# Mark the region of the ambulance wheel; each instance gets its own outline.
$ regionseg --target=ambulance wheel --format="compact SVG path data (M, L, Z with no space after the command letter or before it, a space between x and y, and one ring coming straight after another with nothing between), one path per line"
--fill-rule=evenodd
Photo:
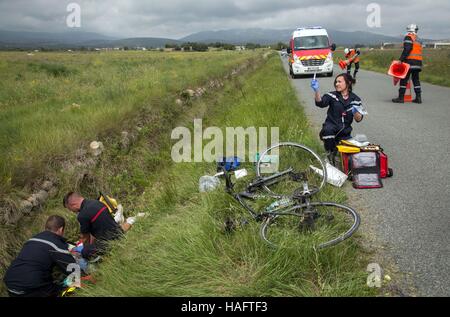
M387 177L392 177L393 175L393 169L392 168L388 168Z

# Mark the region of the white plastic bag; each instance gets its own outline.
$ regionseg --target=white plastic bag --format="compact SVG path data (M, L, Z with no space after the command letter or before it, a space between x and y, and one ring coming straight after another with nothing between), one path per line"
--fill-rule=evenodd
M362 134L357 134L355 137L348 140L347 141L359 147L361 147L369 145L370 143L368 140L366 135Z
M236 179L239 179L247 176L248 174L247 170L245 169L239 169L241 170L237 170L234 172Z
M330 184L337 187L341 187L345 182L347 180L348 176L332 165L328 162L326 162L327 175L327 179L326 181ZM310 166L310 167L313 171L322 176L323 174L322 170L311 165Z
M220 180L218 177L214 176L205 175L205 176L200 177L199 182L199 191L201 192L205 192L212 191L217 188L220 184Z

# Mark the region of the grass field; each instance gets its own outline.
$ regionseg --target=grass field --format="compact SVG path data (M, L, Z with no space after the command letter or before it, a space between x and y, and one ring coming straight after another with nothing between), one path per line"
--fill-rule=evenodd
M114 146L108 147L95 169L80 186L80 190L88 197L94 198L98 189L103 187L124 205L127 216L143 211L148 215L137 223L124 239L114 244L111 254L104 259L95 274L98 283L79 292L79 296L369 296L378 295L378 290L366 286L369 255L361 246L359 234L334 248L318 252L307 243L302 249L286 251L269 249L258 236L258 224L249 219L249 225L239 227L231 234L225 234L223 224L225 217L232 216L237 219L248 218L246 213L221 188L209 193L198 193L198 180L200 176L215 173L215 163L172 163L170 151L174 141L169 138L173 127L184 126L192 128L193 118L203 118L203 126L232 127L279 127L280 139L304 143L323 155L322 144L311 130L277 55L273 54L262 67L227 82L223 90L204 95L179 116L173 116L169 109L173 99L161 98L157 114L158 123L143 127L139 139L128 152ZM60 214L68 220L66 236L73 240L77 238L78 226L74 215L61 208L60 196L49 201L42 212L25 218L14 228L7 229L15 233L13 241L2 233L0 242L2 270L15 255L24 241L41 230L47 216L51 214ZM328 185L317 198L322 200L345 202L346 198L344 192ZM180 73L189 78L189 70L181 70ZM123 98L133 98L127 93ZM151 86L147 81L140 84Z
M0 162L0 195L16 187L20 187L43 174L54 161L73 154L78 147L112 131L120 131L127 119L134 116L144 105L147 109L157 108L162 99L179 94L182 89L193 88L211 78L217 78L230 71L232 67L255 55L255 52L231 52L187 53L135 52L122 52L90 53L35 53L32 57L23 52L0 52Z
M155 170L162 168L167 158L159 152L160 136L163 130L170 137L170 129L177 117L189 110L189 106L174 105L183 89L198 87L213 79L223 80L223 76L240 64L257 59L263 52L162 53L156 52L130 52L112 53L38 53L31 57L22 52L0 53L0 67L2 79L0 83L0 142L1 146L0 171L0 198L8 199L14 195L25 198L20 192L24 184L33 184L36 178L48 173L59 178L59 195L47 202L43 210L34 211L20 220L16 225L0 225L0 276L25 241L42 229L46 219L51 214L60 214L69 220L65 235L76 240L79 229L75 219L61 208L61 195L70 190L78 190L90 197L97 195L100 189L120 197L124 203L132 202L151 181ZM71 174L59 173L58 162L72 157L80 145L86 146L94 139L107 140L105 152L95 169L89 173L82 183L75 182ZM134 116L151 118L150 123L139 132L138 136L142 145L129 151L120 148L120 131L136 128L127 125ZM73 102L80 106L72 107ZM0 294L3 286L0 282Z
M156 179L134 203L132 209L146 212L148 216L140 221L126 236L124 240L114 244L114 249L95 273L98 283L81 291L80 296L365 296L376 295L377 291L366 286L366 274L367 258L360 245L358 236L336 247L322 251L314 250L308 242L300 249L287 251L269 249L258 236L259 224L251 220L249 225L240 227L232 234L225 234L223 224L224 218L231 215L241 220L248 215L227 195L222 187L212 193L198 193L198 180L201 175L214 174L215 163L191 163L173 164L169 163L157 173ZM227 85L220 95L198 102L195 107L203 110L185 118L187 126L192 126L192 118L201 116L206 126L229 127L280 127L280 140L289 140L305 144L322 153L322 147L317 137L311 133L303 112L290 85L277 56L273 56L266 65L255 72ZM325 191L318 196L322 199L343 202L346 196L341 190L327 186ZM161 155L170 151L170 143Z
M450 50L446 49L424 49L423 56L424 54L423 69L420 75L422 81L443 86L450 87ZM402 51L401 49L384 49L386 50L375 49L370 51L363 49L361 52L361 58L360 65L361 69L370 70L387 74L390 65L393 60L398 60ZM341 59L345 59L344 56L343 50L337 50L334 56L335 61L337 62Z

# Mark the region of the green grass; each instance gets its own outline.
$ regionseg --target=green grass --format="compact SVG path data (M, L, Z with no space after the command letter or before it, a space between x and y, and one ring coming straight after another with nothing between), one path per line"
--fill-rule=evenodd
M145 211L148 216L137 223L124 239L114 244L113 252L105 258L95 275L99 283L80 291L81 296L366 296L375 295L376 291L366 287L367 274L365 270L367 261L358 241L358 236L336 247L319 252L308 245L298 250L274 250L267 247L258 236L259 225L250 219L250 225L239 227L233 234L225 234L223 224L225 217L232 216L238 219L249 218L243 209L221 188L211 193L198 193L198 180L201 175L215 173L215 163L187 163L173 164L162 158L165 164L150 176L152 180L140 197L128 197L132 201L124 208L136 211ZM280 127L280 139L302 143L322 152L317 136L313 135L277 56L272 56L265 66L253 73L229 83L221 94L194 103L193 107L198 110L186 115L181 123L190 126L194 117L204 117L203 126L232 127ZM344 191L328 186L318 197L323 200L345 201ZM170 134L160 136L166 145L158 154L165 159L170 151ZM140 167L145 170L147 162Z
M170 139L170 131L177 126L192 127L193 118L203 118L203 126L232 127L280 127L280 139L303 143L322 153L322 145L309 129L309 125L283 70L278 57L273 55L264 66L255 72L229 80L223 91L209 94L196 101L179 116L174 116L171 98L162 100L153 113L156 119L140 131L139 139L129 151L124 151L114 142L108 146L96 168L77 187L88 197L94 198L98 189L104 189L124 204L127 216L143 210L148 216L138 222L122 241L115 243L112 253L104 260L96 274L97 285L78 292L80 296L317 296L366 296L377 295L377 291L366 286L367 275L365 271L368 261L357 236L334 248L319 252L307 245L298 251L275 251L267 247L258 236L259 225L250 220L246 213L222 188L210 193L198 193L198 179L202 175L215 173L215 163L192 163L173 164L170 155L171 146L176 142ZM57 198L50 201L42 212L23 218L17 227L5 228L15 233L12 240L10 235L2 234L7 250L2 249L0 271L16 255L24 240L41 231L48 214L61 214L68 220L67 237L76 239L78 226L74 215L62 209L60 199L64 193L60 192ZM238 228L232 235L225 234L223 224L225 217L249 220L250 224ZM344 202L346 198L342 190L327 186L317 199ZM75 185L62 183L62 189Z
M46 171L53 171L57 162L72 155L76 149L99 137L124 128L126 122L144 108L149 112L158 111L162 99L172 97L172 102L183 89L198 87L208 79L221 77L235 66L259 54L254 52L162 53L158 52L129 52L85 53L40 53L30 56L23 52L0 52L0 162L0 195L22 186L44 175Z
M424 54L423 69L420 75L422 81L446 87L450 87L450 50L446 49L424 49L423 56ZM376 49L369 51L363 49L362 51L360 65L361 69L370 70L387 74L390 65L393 60L398 60L402 51L401 49L386 49L384 50ZM343 52L344 51L338 50L334 56L335 62L339 62L339 58L345 60Z
M196 87L216 78L223 80L222 76L238 65L258 58L260 52L244 54L228 52L174 54L123 52L123 55L115 53L101 54L43 54L37 61L29 62L27 56L16 53L1 53L0 69L5 70L4 77L12 76L23 68L28 79L22 77L23 83L0 81L1 93L10 95L11 104L6 107L6 99L1 99L0 110L1 129L0 142L3 146L0 166L8 172L2 174L0 194L7 193L11 202L13 198L26 198L17 184L37 181L33 177L48 174L57 176L59 192L56 197L48 201L41 210L35 210L29 215L24 217L15 225L0 225L0 277L25 241L43 229L47 217L52 214L64 215L69 221L65 236L77 240L78 225L74 216L61 207L62 196L69 190L78 190L88 197L95 198L100 189L117 197L130 208L145 188L157 178L155 171L160 171L170 159L170 151L162 154L159 150L164 142L170 142L170 130L175 126L179 116L191 112L191 107L175 105L174 101L182 89ZM57 91L62 96L74 96L73 92L62 89L65 80L76 80L76 84L72 85L82 98L104 99L104 91L114 92L108 85L124 85L124 95L109 104L109 108L88 107L81 103L81 109L60 108L55 104L57 111L35 113L29 108L39 108L38 104L54 103L53 98L33 98L27 88L38 78L45 79L41 87ZM72 157L78 144L86 145L97 136L104 141L106 148L97 165L81 180L76 177L77 169L72 173L59 172L58 160ZM139 131L137 144L128 150L120 147L120 131L134 128L131 122L134 117L146 118L148 124ZM102 116L102 125L82 130L84 124L93 123L95 112ZM130 80L123 83L122 72L117 71L130 64ZM27 154L23 159L15 161L7 160L13 155L7 151ZM116 117L128 103L130 111L129 118ZM67 121L73 121L64 131L61 120L67 114ZM36 119L41 116L53 121L48 126ZM98 81L97 87L90 87L88 82L83 84L84 80ZM132 85L145 86L149 89L132 90ZM31 146L33 142L53 143L42 145ZM84 85L87 96L82 95ZM12 130L7 130L3 124L8 125ZM91 64L100 67L84 67ZM19 98L26 103L20 105ZM0 294L4 284L0 283ZM47 152L40 157L37 153ZM25 116L18 116L21 110ZM206 95L214 93L211 89ZM11 117L6 121L8 112ZM57 66L48 67L49 63ZM2 181L6 175L7 181ZM12 178L17 174L13 183Z

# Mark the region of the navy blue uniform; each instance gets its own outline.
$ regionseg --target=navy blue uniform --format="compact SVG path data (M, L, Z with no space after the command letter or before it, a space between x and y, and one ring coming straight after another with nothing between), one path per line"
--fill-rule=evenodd
M348 99L344 100L340 92L335 91L326 94L322 96L322 100L319 102L316 101L316 106L322 108L328 107L327 117L323 125L320 135L321 140L324 142L325 151L331 152L335 151L337 143L341 140L350 139L351 137L353 117L352 108L354 106L362 106L361 99L353 93L349 93Z
M64 238L50 231L43 231L26 242L18 256L11 264L4 277L4 281L11 296L22 296L41 297L58 296L63 287L54 283L52 276L53 268L58 267L67 275L71 273L67 271L68 264L76 264L76 261L68 250L68 245Z
M106 251L107 245L107 241L118 239L122 236L123 232L122 228L118 225L104 204L97 200L90 200L84 199L81 205L80 211L77 217L80 224L80 232L83 234L90 234L96 238L95 243L91 245L87 244L83 247L82 256L87 259L88 259L95 255L100 255Z

